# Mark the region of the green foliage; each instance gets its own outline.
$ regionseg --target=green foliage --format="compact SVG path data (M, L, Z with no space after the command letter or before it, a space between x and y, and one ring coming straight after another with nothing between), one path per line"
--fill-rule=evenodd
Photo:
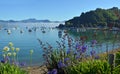
M69 68L68 72L70 72L67 74L110 74L111 70L109 64L105 61L95 60L90 61L82 62L73 66Z
M24 70L23 70L17 66L9 64L10 63L0 63L0 74L29 74Z
M115 63L116 65L120 65L120 52L118 52L116 53L116 57L115 60L116 58Z
M120 65L118 65L118 66L114 68L113 73L114 74L120 74Z

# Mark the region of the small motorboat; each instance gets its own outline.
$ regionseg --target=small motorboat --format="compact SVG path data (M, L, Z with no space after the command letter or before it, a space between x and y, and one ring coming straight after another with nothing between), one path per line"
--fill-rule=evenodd
M20 33L23 33L25 31L21 30L20 29Z
M46 33L47 32L43 30L42 33Z
M11 34L11 30L7 30L7 33L10 34Z
M29 28L28 32L32 32L31 28L30 30Z

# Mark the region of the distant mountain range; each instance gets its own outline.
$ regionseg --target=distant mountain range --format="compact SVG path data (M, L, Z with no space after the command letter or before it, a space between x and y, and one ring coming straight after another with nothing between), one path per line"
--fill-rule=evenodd
M38 20L34 18L29 18L31 19L19 20L21 21L11 20L0 20L0 22L7 23L22 22L25 23L37 23L41 22L46 23L60 23L64 21L52 21L45 19L47 20Z

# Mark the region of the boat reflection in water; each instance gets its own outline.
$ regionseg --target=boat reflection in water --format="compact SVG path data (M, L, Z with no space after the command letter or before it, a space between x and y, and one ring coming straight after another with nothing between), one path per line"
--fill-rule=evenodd
M58 37L61 38L62 36L62 31L58 31Z

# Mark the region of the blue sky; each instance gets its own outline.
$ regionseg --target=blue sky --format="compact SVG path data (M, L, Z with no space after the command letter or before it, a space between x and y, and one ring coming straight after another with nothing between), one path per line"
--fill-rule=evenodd
M0 0L0 20L8 20L12 19L15 20L19 20L31 18L42 19L48 19L54 21L62 21L70 19L74 17L75 16L80 16L81 12L87 12L85 11L95 10L97 8L105 8L105 9L113 7L119 7L120 10L120 1L118 0Z

